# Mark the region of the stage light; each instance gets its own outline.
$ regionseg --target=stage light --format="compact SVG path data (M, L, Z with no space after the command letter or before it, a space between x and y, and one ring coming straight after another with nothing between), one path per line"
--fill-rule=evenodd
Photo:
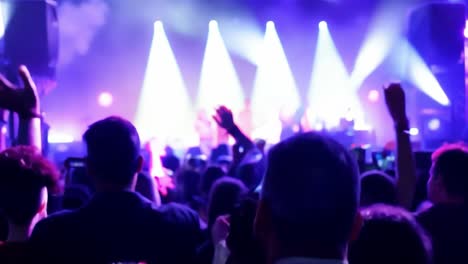
M242 87L233 64L218 27L218 24L214 21L210 21L208 36L202 66L197 103L198 110L204 110L210 114L218 105L224 105L230 108L236 113L243 109L244 105L244 96Z
M280 113L295 113L300 105L300 100L295 81L280 39L273 23L267 23L266 30L257 68L252 97L253 135L255 137L264 139L271 143L275 143L279 140L281 131Z
M322 30L326 30L328 26L326 21L322 21L320 22L319 23L319 29Z
M268 30L276 29L275 28L275 23L272 21L268 21L266 24L267 31Z
M101 107L110 107L113 103L113 97L111 93L107 92L102 92L98 97L98 102Z
M407 13L403 11L405 7L395 1L389 1L382 4L371 20L367 35L360 49L351 74L351 87L356 90L358 90L369 75L376 70L388 56L392 48L401 35L402 24L406 20L402 17Z
M405 39L401 39L395 50L394 63L395 69L399 70L402 78L404 78L441 105L446 106L450 105L450 101L443 89L429 67L428 66L409 42Z
M465 25L464 34L465 38L468 38L468 20L467 20Z
M209 22L209 26L210 30L215 30L218 26L218 22L216 20L212 20Z
M419 129L417 128L412 128L409 130L409 134L412 136L416 136L419 135Z
M326 128L330 129L338 127L342 118L350 118L360 125L362 125L364 116L363 112L361 108L357 92L349 88L349 75L336 47L328 28L323 26L319 31L309 91L308 97L309 109L314 115L316 122L324 123Z
M163 144L169 144L174 141L186 142L192 139L194 133L192 128L193 120L191 116L191 111L190 102L180 70L164 29L163 23L157 20L154 24L154 31L144 79L137 111L135 123L143 142L156 137Z
M379 102L378 101L380 97L380 93L376 90L371 90L370 92L369 90L368 96L368 100L373 103Z
M6 28L7 28L10 17L10 8L11 10L10 4L6 1L0 1L0 38L3 38Z
M440 119L436 118L432 118L434 119L429 120L427 125L429 130L432 131L436 131L440 129L441 123Z
M162 21L157 20L154 24L155 30L163 30L163 25Z
M70 143L74 142L74 140L73 136L66 133L60 132L53 129L50 129L48 135L48 142L51 143Z

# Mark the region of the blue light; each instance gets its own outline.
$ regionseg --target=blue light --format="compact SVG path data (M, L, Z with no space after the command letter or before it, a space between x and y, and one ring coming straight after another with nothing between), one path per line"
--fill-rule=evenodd
M328 26L326 21L321 21L319 24L319 29L322 30L326 30Z

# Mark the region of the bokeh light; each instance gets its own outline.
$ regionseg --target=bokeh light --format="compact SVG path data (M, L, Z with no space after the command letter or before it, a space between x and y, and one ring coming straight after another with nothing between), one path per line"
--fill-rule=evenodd
M436 118L431 118L433 119L429 120L427 125L430 131L436 131L440 129L441 123L440 119Z
M114 99L112 94L108 92L102 92L99 94L98 101L99 105L102 107L108 107L112 106L113 102Z
M370 90L368 94L368 100L373 103L375 103L379 101L380 95L379 91L378 91L374 89L372 90Z

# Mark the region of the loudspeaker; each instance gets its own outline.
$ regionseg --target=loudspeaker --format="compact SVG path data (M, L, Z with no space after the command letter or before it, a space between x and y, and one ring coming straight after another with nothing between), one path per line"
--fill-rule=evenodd
M434 3L421 6L411 12L408 30L408 40L418 52L425 62L430 68L450 101L450 106L444 107L433 102L429 102L423 98L418 99L416 109L426 109L430 108L434 111L448 113L449 120L448 124L447 135L443 136L447 141L460 139L466 123L466 92L465 87L464 30L466 22L465 13L465 5L456 3ZM430 135L425 135L423 128L423 138ZM424 125L424 119L419 122Z
M439 64L444 65L457 63L463 59L464 42L465 14L465 5L453 3L434 3L421 6L413 11L410 16L410 21L408 31L409 40L423 58L429 64Z
M16 71L18 65L25 64L30 70L32 75L55 79L55 74L58 57L59 47L59 31L57 13L57 2L50 0L17 0L8 2L11 11L4 37L4 54L7 71Z

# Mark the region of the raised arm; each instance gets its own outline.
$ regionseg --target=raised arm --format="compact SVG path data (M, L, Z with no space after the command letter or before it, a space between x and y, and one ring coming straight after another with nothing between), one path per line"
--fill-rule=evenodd
M236 141L236 143L241 145L244 149L245 152L251 149L255 146L253 142L241 131L235 123L231 110L224 106L222 106L216 109L216 115L213 116L213 118L220 127L225 129Z
M397 147L396 160L397 190L397 197L399 204L407 209L411 209L414 197L417 179L415 164L410 138L409 129L409 122L406 113L406 106L405 93L400 84L398 83L393 83L384 89L385 99L388 111L393 120L395 129Z
M28 70L25 66L20 66L19 70L19 74L23 83L23 87L18 87L9 82L5 77L0 76L0 108L6 109L19 115L18 139L16 144L33 146L40 150L42 149L41 142L41 131L40 108L40 104L35 83L34 83Z

